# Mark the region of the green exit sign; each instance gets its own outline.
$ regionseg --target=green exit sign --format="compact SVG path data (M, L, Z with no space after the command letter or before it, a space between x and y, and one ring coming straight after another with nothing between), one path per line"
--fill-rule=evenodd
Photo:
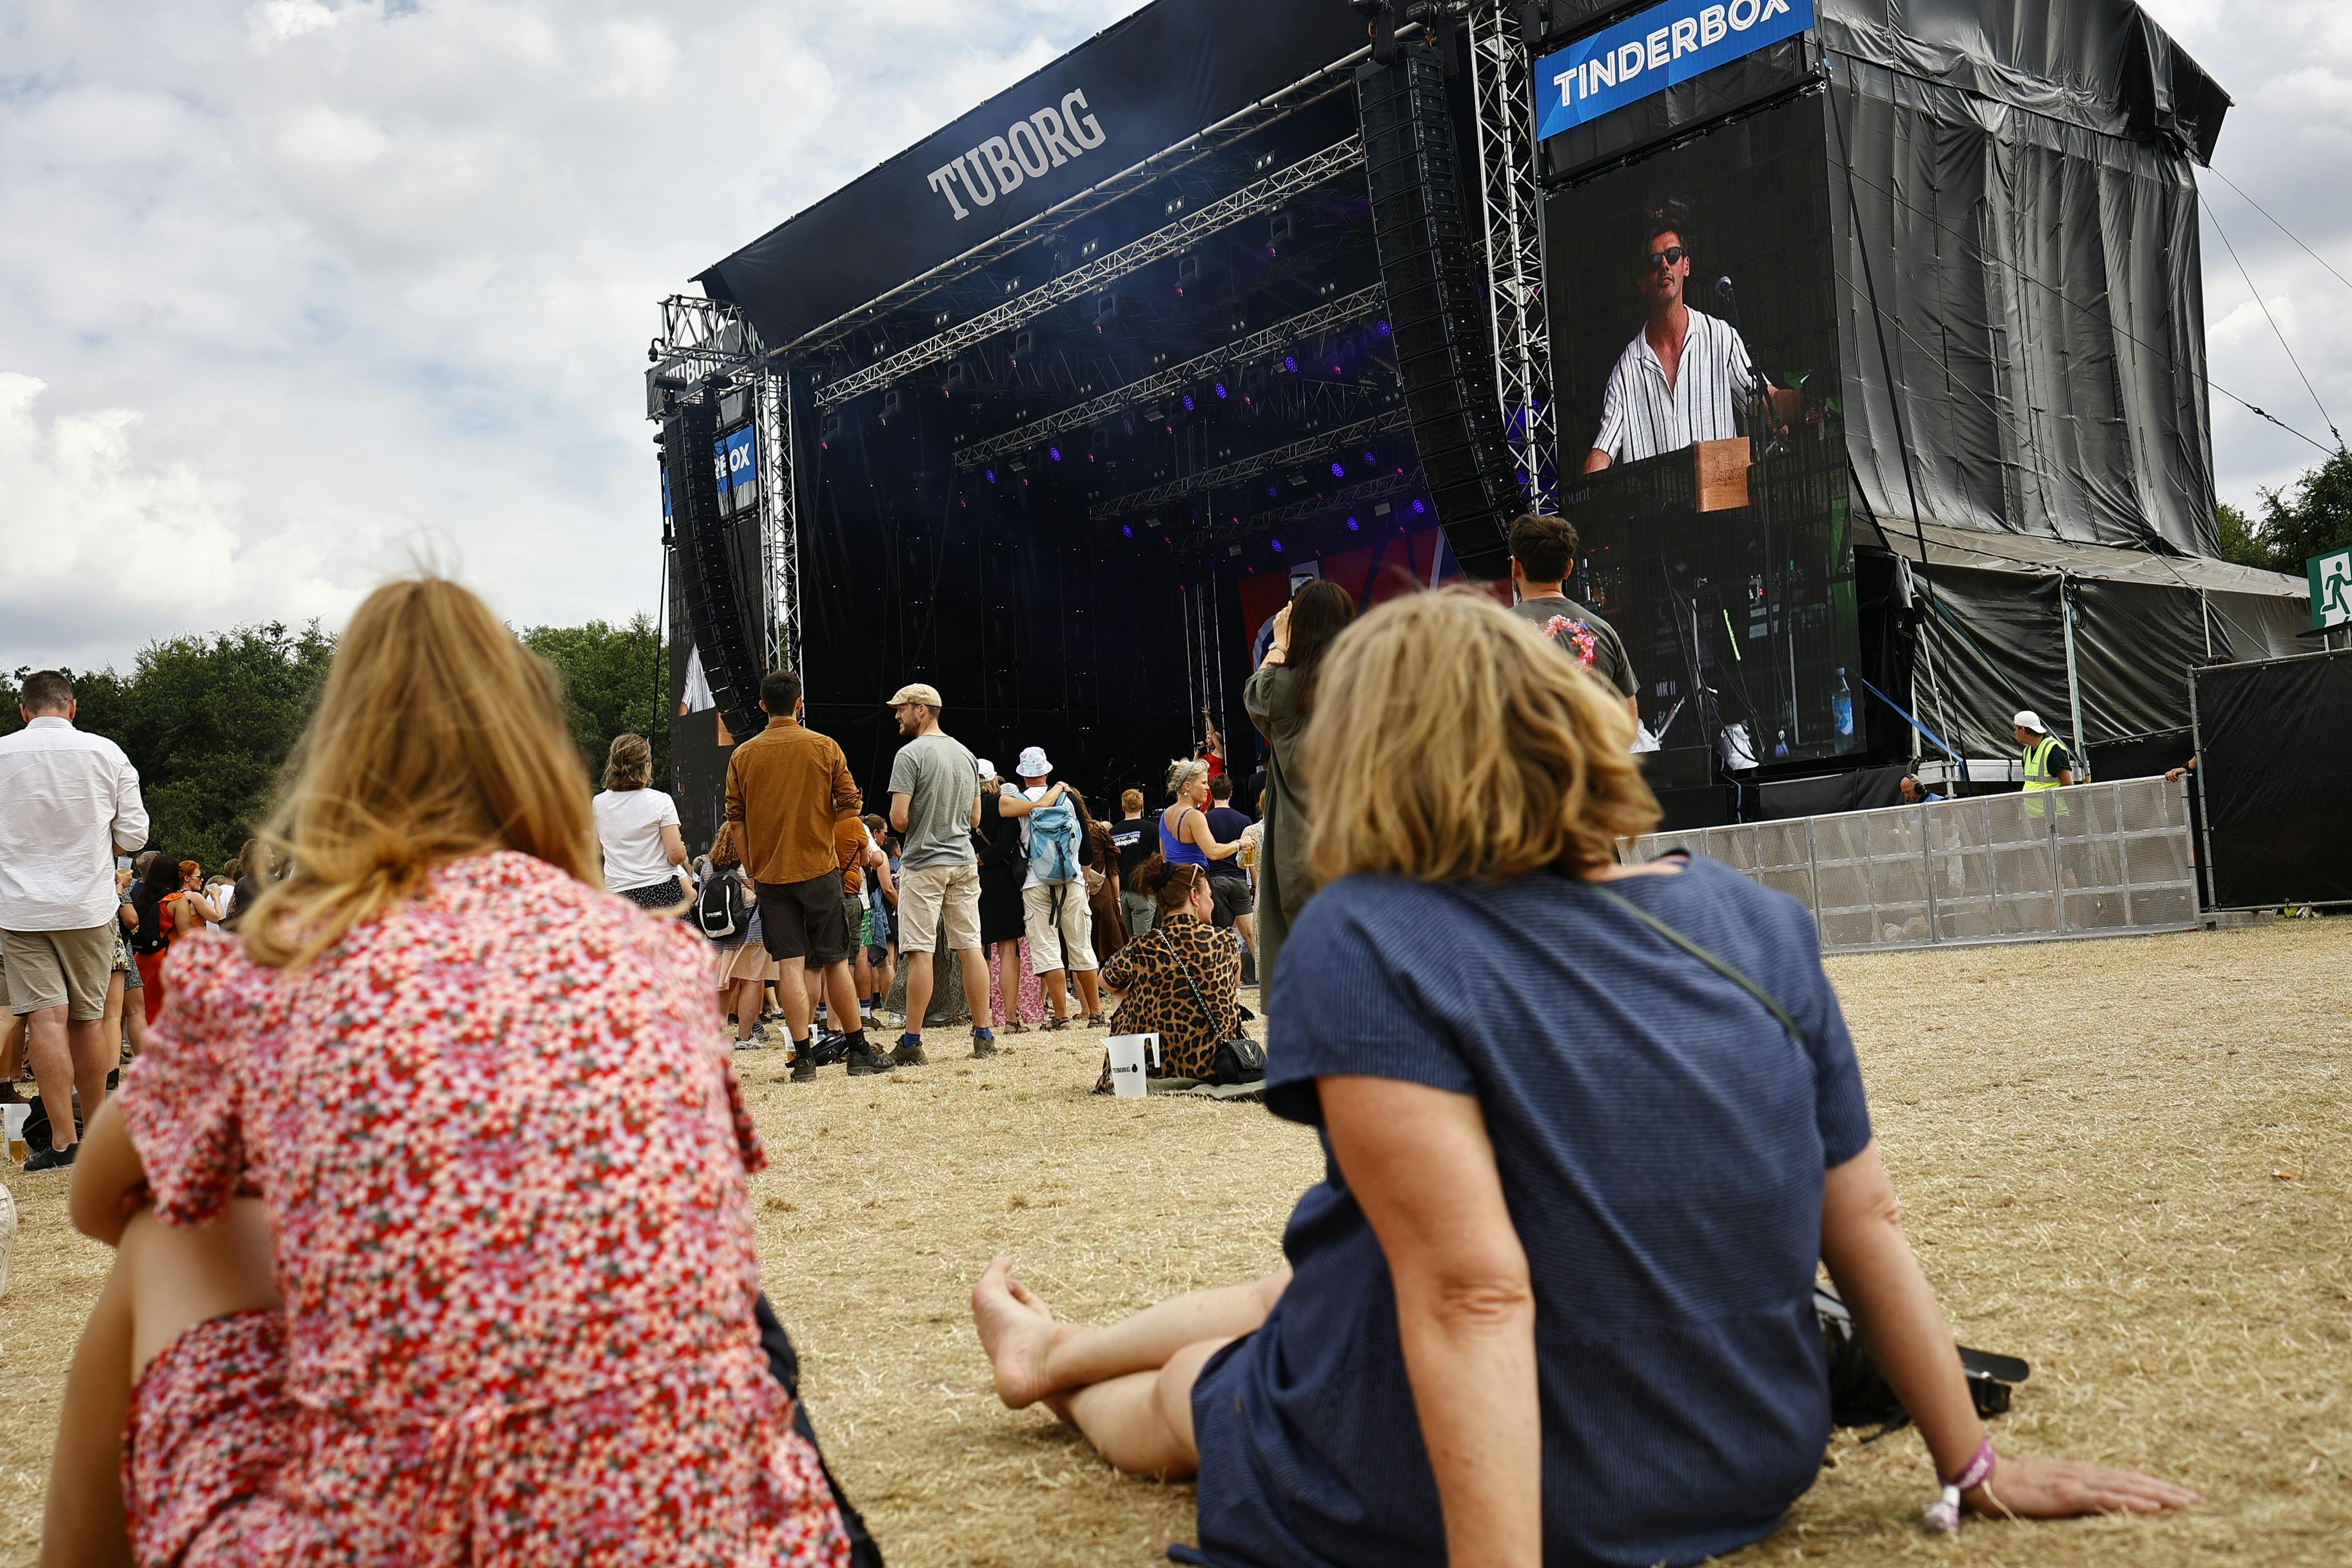
M2313 626L2315 630L2352 624L2352 546L2309 558L2306 563Z

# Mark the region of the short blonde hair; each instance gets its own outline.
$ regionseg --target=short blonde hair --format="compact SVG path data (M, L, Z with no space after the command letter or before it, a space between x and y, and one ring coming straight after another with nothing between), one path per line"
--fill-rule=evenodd
M565 725L559 682L551 668L523 647L473 593L444 579L425 577L387 583L361 605L340 640L318 708L293 752L282 801L259 837L291 875L263 890L239 928L247 954L257 963L278 967L304 963L393 903L416 895L434 865L500 848L533 855L590 886L601 886L600 858L584 779Z
M1317 876L1327 881L1352 872L1389 872L1424 881L1504 882L1549 868L1577 873L1614 861L1616 839L1648 831L1660 811L1630 751L1634 727L1616 694L1521 619L1477 590L1464 587L1408 595L1363 616L1336 641L1321 669L1322 694L1301 742L1301 780L1313 797L1307 854Z
M1172 760L1166 784L1166 790L1171 800L1187 787L1195 773L1206 777L1210 766L1205 757Z

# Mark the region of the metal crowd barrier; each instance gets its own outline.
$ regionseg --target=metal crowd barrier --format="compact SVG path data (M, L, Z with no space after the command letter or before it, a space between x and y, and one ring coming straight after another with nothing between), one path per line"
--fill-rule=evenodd
M1677 847L1709 857L1798 899L1814 912L1823 951L1842 952L2152 932L2192 928L2199 914L2187 800L2182 785L2158 778L2144 778L1850 813L1649 835L1620 846L1626 861L1640 862Z

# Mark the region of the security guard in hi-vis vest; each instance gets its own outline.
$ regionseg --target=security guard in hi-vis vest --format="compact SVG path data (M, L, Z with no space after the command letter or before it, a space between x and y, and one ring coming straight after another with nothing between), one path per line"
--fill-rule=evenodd
M2024 777L2023 789L2029 796L2037 792L2072 785L2076 783L2073 755L2062 741L2047 734L2042 721L2032 710L2021 710L2013 716L2013 726L2017 741L2023 749ZM2036 817L2043 816L2043 803L2028 799L2027 815ZM2063 801L2059 803L2061 816L2068 814Z

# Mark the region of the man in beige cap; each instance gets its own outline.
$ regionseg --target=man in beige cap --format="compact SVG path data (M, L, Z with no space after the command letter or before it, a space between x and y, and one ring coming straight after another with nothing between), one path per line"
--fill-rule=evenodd
M989 1019L988 973L982 951L977 860L969 835L980 824L979 773L972 752L940 729L942 699L934 686L916 682L903 687L888 700L908 742L898 753L891 769L889 822L903 837L899 947L907 963L906 1030L890 1059L900 1066L924 1064L921 1032L934 985L934 955L941 928L961 963L963 986L973 1019L973 1057L987 1058L997 1052Z

